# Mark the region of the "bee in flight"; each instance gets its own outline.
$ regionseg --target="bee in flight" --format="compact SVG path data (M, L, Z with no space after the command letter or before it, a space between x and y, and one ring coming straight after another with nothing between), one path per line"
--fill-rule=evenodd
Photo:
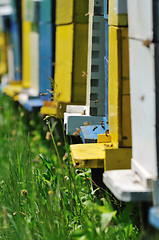
M96 126L93 128L93 131L95 131L95 129L99 128Z
M99 102L99 100L94 100L94 102L95 104Z
M49 93L42 93L39 95L44 96L45 96Z

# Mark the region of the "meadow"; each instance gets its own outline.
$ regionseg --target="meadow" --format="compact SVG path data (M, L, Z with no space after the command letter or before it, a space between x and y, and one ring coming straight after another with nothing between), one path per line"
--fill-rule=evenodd
M133 203L124 204L116 200L107 189L103 189L97 186L94 189L95 184L91 179L91 169L75 169L71 161L69 146L64 136L61 122L51 118L45 118L38 113L29 113L21 107L18 103L14 102L8 97L0 94L0 239L14 240L18 239L27 240L43 240L54 239L59 240L75 239L79 240L110 239L112 240L141 239L141 232L138 208Z

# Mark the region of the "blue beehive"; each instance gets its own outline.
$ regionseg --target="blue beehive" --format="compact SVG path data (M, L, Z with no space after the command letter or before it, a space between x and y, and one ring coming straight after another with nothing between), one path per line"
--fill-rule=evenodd
M40 66L39 79L40 93L44 93L48 90L46 89L50 89L50 82L49 77L53 77L53 71L54 53L54 47L53 41L54 43L53 30L53 24L51 23L44 23L43 22L39 23L39 65Z
M17 23L11 20L11 39L13 47L14 59L14 80L16 81L20 81L22 78L22 58L21 51L22 53L21 44L21 32L20 25Z

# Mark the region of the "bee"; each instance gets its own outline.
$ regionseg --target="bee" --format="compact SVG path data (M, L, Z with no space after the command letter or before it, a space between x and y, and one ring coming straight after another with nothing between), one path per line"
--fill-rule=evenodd
M143 45L149 48L151 43L153 43L148 39L143 41Z
M93 131L95 131L95 129L99 128L96 126L93 128Z
M105 134L108 138L109 130L106 130L105 133Z
M88 126L89 124L89 122L85 122L84 125L84 126Z
M88 77L86 76L89 74L84 71L82 71L82 77L84 78Z
M141 98L141 101L144 101L145 97L143 95Z
M3 109L2 105L1 107L0 105L0 109Z
M89 12L84 15L87 16L90 14L90 13Z
M99 102L99 100L94 100L94 102L95 104Z
M44 96L45 96L49 93L42 93L39 95Z
M109 124L108 120L107 122L106 120L106 124Z
M73 133L73 136L77 136L81 131L80 127L79 129L77 128L76 127L77 131Z
M86 111L85 109L82 113L82 115L86 115Z
M52 62L52 66L55 66L55 62Z
M105 131L104 123L103 119L101 122L101 126Z
M104 124L101 124L101 127L105 130Z

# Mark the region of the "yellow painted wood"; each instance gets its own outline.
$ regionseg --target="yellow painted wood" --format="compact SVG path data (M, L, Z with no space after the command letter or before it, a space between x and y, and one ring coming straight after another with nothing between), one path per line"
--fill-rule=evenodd
M129 169L131 168L131 164L132 150L131 148L106 148L105 151L104 167L104 171L112 170L123 169Z
M20 84L18 85L9 85L5 87L4 86L3 93L4 93L9 96L13 98L14 97L21 92L22 88L22 85Z
M129 63L128 40L128 29L126 28L109 26L109 31L109 101L109 128L110 126L109 132L111 136L111 140L114 147L131 147L131 132L130 109L130 99L129 76ZM122 97L126 95L128 97Z
M30 48L31 52L30 67L30 71L31 71L30 75L31 83L31 87L35 92L37 95L39 92L39 37L38 28L37 24L32 24L32 29L30 35Z
M55 79L55 101L60 102L67 103L71 103L71 102L84 104L86 99L86 77L82 77L82 71L86 71L87 67L87 47L88 41L87 43L88 33L88 24L68 24L70 25L58 26L56 28L56 46Z
M55 101L44 101L44 104L42 108L41 106L40 113L42 114L52 116L56 116L57 118L61 118L62 120L64 113L65 111L66 113L66 104L57 102Z
M128 21L127 14L116 14L115 9L115 0L109 0L109 14L108 23L109 25L120 26L126 26L128 25Z
M73 74L72 93L72 101L76 103L80 103L85 104L86 102L86 91L87 77L82 77L82 72L87 72L87 63L88 43L88 24L75 24L74 33L74 52L73 67Z
M97 143L107 143L111 142L111 137L108 133L107 135L105 134L98 134L97 141Z
M73 23L73 22L78 23L87 23L88 21L88 17L85 16L86 13L88 13L88 0L61 0L57 0L56 3L56 25L59 25Z
M72 78L72 74L73 54L73 36L74 26L75 25L71 24L69 25L61 26L57 26L56 29L56 51L55 60L56 58L55 67L55 95L56 93L55 98L57 101L66 102L71 102L71 98Z
M104 143L92 143L88 144L74 144L70 146L71 153L73 162L75 167L80 168L103 168L104 164L104 159L105 153L104 149L105 145Z
M22 84L24 88L29 88L31 84L30 77L30 37L31 27L31 23L23 20L22 23L22 79Z
M0 74L3 74L7 72L7 49L6 38L6 34L2 32L0 32Z

